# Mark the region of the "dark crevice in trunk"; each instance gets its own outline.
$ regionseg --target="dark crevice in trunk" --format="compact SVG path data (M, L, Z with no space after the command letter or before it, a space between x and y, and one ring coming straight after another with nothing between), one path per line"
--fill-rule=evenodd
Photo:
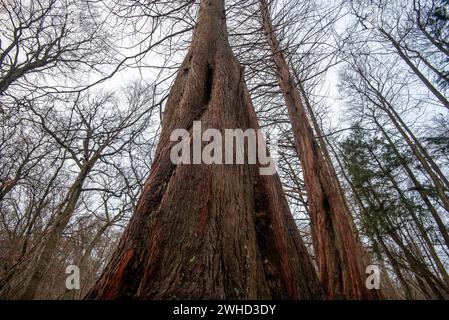
M210 101L212 97L213 81L214 72L213 68L211 64L207 64L206 76L205 87L205 97L207 98L207 102L209 102Z
M266 197L267 191L263 182L256 178L256 181L254 185L254 198L255 202L254 206L255 216L255 227L258 246L262 262L265 280L267 284L272 299L284 299L288 297L284 294L287 290L285 282L282 274L281 255L276 246L276 241L272 223L273 218L269 209L270 208L270 204Z

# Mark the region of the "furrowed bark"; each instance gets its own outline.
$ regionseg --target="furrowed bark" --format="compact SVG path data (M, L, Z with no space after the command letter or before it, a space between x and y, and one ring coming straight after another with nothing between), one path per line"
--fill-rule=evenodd
M300 299L321 298L321 289L315 271L290 212L277 175L261 177L258 165L229 165L212 164L173 165L170 159L170 135L174 129L182 128L192 132L193 121L201 120L202 129L214 128L224 132L225 128L258 129L257 120L243 78L243 70L235 58L228 43L223 0L202 0L191 47L179 71L166 105L160 139L152 169L132 218L111 261L98 281L85 298L92 299L192 299L271 298Z
M270 16L267 0L260 0L262 22L277 70L278 80L288 111L292 127L295 145L302 166L312 223L314 247L318 261L321 282L329 299L342 298L350 299L379 298L380 294L365 287L363 253L363 249L360 244L355 230L349 210L339 189L339 184L332 172L320 146L316 140L298 89L279 44Z

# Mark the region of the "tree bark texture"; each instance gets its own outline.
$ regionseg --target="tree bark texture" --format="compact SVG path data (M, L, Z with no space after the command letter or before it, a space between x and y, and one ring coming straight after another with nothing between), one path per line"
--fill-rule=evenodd
M379 298L379 293L374 290L368 290L365 285L363 254L363 249L358 239L349 210L339 189L339 183L333 175L315 137L299 92L282 51L271 20L268 3L266 0L260 0L261 6L262 22L277 70L278 80L288 111L292 127L295 145L302 166L309 209L311 214L313 241L322 285L329 299L356 299Z
M87 299L260 299L264 298L299 299L321 298L321 288L313 265L291 214L278 176L261 176L257 165L206 164L174 165L170 160L170 148L176 142L170 142L170 134L175 129L181 128L192 132L193 121L201 120L203 129L214 128L223 132L225 128L258 129L258 122L243 77L243 70L233 54L228 42L225 17L224 0L202 0L191 46L179 71L165 108L161 135L152 168L135 211L113 257L98 281L87 295Z

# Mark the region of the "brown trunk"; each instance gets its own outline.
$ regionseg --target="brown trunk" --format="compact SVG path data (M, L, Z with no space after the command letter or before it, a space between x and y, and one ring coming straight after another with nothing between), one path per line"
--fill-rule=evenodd
M290 212L278 176L260 176L257 165L222 165L216 164L174 165L170 160L170 135L174 129L181 128L191 131L193 121L202 120L202 129L213 128L222 131L226 128L258 128L256 116L243 80L243 71L232 52L227 39L224 0L202 0L191 47L180 69L166 105L160 139L152 169L132 218L113 257L95 286L87 295L87 299L110 299L127 298L150 299L186 299L275 298L300 299L321 298L321 290L315 271Z
M342 195L335 177L332 173L319 145L316 141L303 104L300 93L291 74L275 33L271 20L267 0L261 0L262 22L277 70L279 84L287 107L292 126L295 145L303 170L305 186L312 223L314 245L320 273L320 278L328 298L346 298L351 299L378 298L378 292L366 289L364 275L365 268L362 260L363 250L358 240L348 208Z

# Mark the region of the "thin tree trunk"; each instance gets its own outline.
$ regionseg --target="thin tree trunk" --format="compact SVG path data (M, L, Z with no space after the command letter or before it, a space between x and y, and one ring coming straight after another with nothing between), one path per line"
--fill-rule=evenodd
M92 241L88 245L84 252L78 260L77 263L81 273L83 273L87 270L90 256L95 247L101 239L105 232L112 226L112 222L107 222L101 227L95 235ZM67 300L71 300L80 299L83 295L82 291L82 287L81 290L70 290L66 289L62 294L61 299ZM81 283L84 282L80 279Z
M243 70L232 53L228 40L223 0L202 0L191 47L179 71L165 108L161 136L152 169L132 218L113 257L86 299L116 299L120 298L157 299L190 299L271 298L300 299L321 298L321 290L314 268L290 212L278 176L260 176L257 165L205 165L174 165L170 160L170 135L174 129L183 128L191 131L193 121L201 119L203 129L212 128L223 130L227 128L258 129L257 119L243 79Z
M449 190L449 181L439 168L427 151L404 122L394 108L385 97L382 92L377 89L365 75L363 71L358 68L359 74L369 87L372 93L376 94L377 101L375 100L368 94L361 92L367 99L386 113L392 122L414 154L429 175L435 186L436 191L442 202L446 210L449 211L449 200L445 193L445 188Z
M413 247L409 244L404 244L400 236L397 231L402 229L395 228L395 227L388 215L385 215L385 219L387 223L388 228L387 233L390 237L398 246L404 254L406 260L412 269L414 273L424 279L434 295L439 299L444 299L449 292L445 284L438 278L430 272L428 268L422 260L422 259L417 258L410 248ZM376 197L372 200L367 197L365 198L370 206L374 208L380 206L379 200Z
M384 252L387 256L390 261L390 262L401 285L405 293L405 296L407 300L412 300L413 296L408 284L403 275L401 269L398 265L395 258L394 258L389 249L380 235L376 227L375 231L375 235L376 233L377 240L380 244Z
M449 181L446 176L441 170L434 160L430 155L427 150L402 119L400 116L388 102L389 109L402 127L410 137L416 147L423 156L428 163L432 170L436 173L438 177L441 181L446 190L449 189Z
M68 192L64 202L60 205L58 210L55 215L55 219L42 246L41 252L40 252L34 265L31 269L31 273L29 279L20 296L20 299L34 299L39 288L44 278L56 249L66 227L75 210L82 191L82 187L87 176L93 166L93 162L88 162L82 169L74 183Z
M371 100L371 101L380 108L385 111L395 127L399 132L405 141L412 151L415 156L422 165L424 169L428 174L434 184L436 193L441 200L446 211L449 211L449 199L445 193L445 188L443 184L440 179L441 178L445 184L449 183L445 177L438 168L433 162L429 163L428 159L422 154L422 149L415 145L409 136L406 131L411 132L405 125L397 114L395 116L394 110L390 104L386 100L379 91L374 88L376 94L380 100L379 104L378 102ZM405 128L401 126L401 121ZM434 169L438 169L435 174Z
M413 0L414 12L415 10L416 16L416 22L418 27L427 39L437 48L443 53L447 56L449 57L449 50L444 46L448 44L446 43L442 43L440 42L435 38L426 30L425 26L421 20L421 10L419 2L417 3L416 4L416 0Z
M386 131L379 123L375 118L374 121L377 126L381 131L388 142L393 151L411 180L426 206L434 219L443 238L448 249L449 247L449 234L445 225L443 221L435 208L432 204L429 198L423 190L424 190L422 185L417 178L393 142Z
M382 172L388 179L392 184L410 215L412 218L419 231L420 236L421 236L425 243L433 260L436 264L438 271L442 276L444 281L449 285L449 276L432 243L428 236L426 231L422 223L418 217L415 213L413 208L410 208L409 201L392 175L388 171L383 168L382 164L372 149L368 145L368 150L371 155L376 162Z
M408 262L415 272L424 279L438 299L444 299L448 296L449 292L447 287L436 277L430 272L425 264L415 257L413 253L402 241L396 231L392 230L388 232L392 240L397 244L404 254Z
M403 51L399 43L387 32L381 28L378 30L388 39L395 49L398 54L401 58L410 68L417 76L421 81L434 95L443 105L445 107L449 109L449 102L445 96L436 88L432 84L419 69L415 65L408 57Z

